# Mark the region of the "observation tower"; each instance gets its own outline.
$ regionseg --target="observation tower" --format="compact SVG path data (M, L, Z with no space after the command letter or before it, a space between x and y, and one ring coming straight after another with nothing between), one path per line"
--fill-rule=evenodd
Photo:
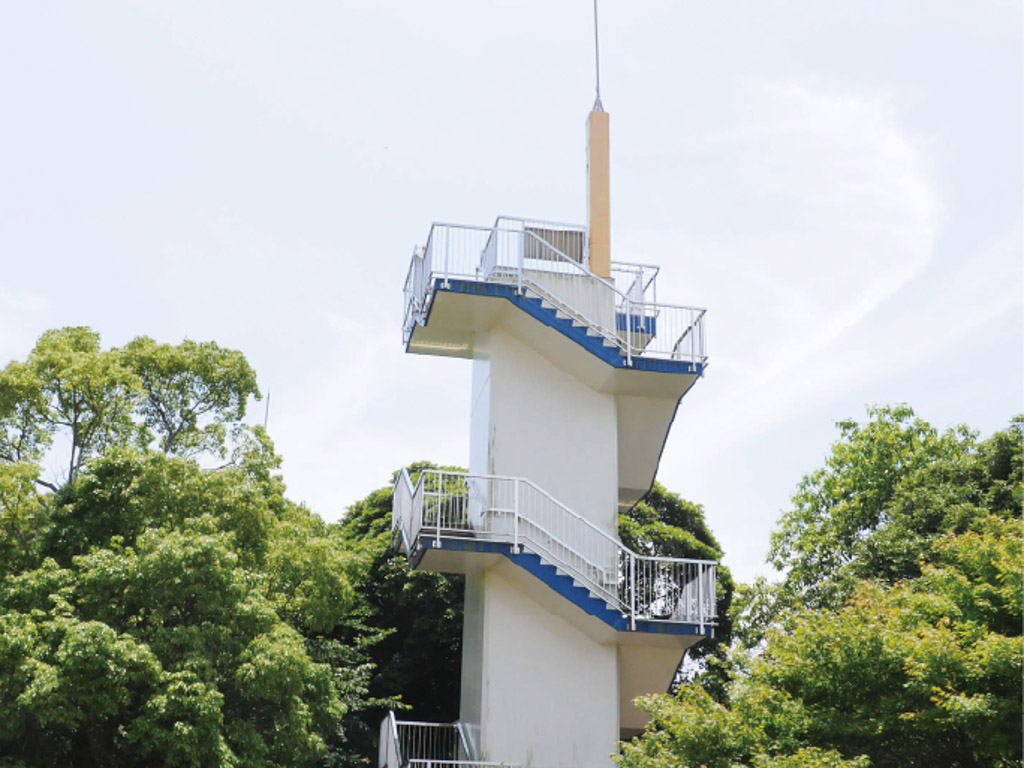
M380 767L498 764L544 768L610 768L620 740L638 733L646 716L631 703L637 695L667 691L686 648L713 633L715 622L715 563L653 556L625 548L617 536L617 514L635 505L651 487L677 406L707 366L703 309L658 301L656 266L612 261L610 252L609 119L598 99L587 120L588 220L586 227L502 216L490 226L432 225L425 245L414 250L404 288L403 342L407 352L472 359L470 450L467 473L430 470L411 478L403 469L393 491L393 531L412 568L466 574L460 720L449 724L405 723L392 713L380 724Z

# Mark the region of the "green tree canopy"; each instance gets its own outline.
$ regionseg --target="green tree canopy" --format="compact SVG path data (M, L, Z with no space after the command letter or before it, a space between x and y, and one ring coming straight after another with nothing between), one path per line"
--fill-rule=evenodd
M360 632L358 587L369 557L344 544L322 520L285 497L272 444L260 427L242 427L246 398L256 394L255 376L241 354L206 342L169 346L141 337L122 349L102 350L96 333L79 327L46 332L26 360L0 370L0 766L280 766L354 762L346 728L367 705L370 670L363 645L373 643L374 632ZM49 447L66 453L64 477L44 479L41 471ZM202 451L225 458L218 469L203 468L193 457ZM343 630L356 639L349 646L332 639Z
M198 343L187 340L178 346L157 343L147 337L138 337L123 348L102 349L98 333L80 326L45 331L24 362L14 361L0 371L0 462L39 462L58 436L64 470L60 478L37 477L37 482L52 490L73 479L86 461L112 447L133 446L146 448L155 442L167 454L190 455L206 452L223 457L229 449L229 429L239 430L249 396L259 398L255 373L240 352L224 349L211 342Z
M623 544L638 553L647 555L709 560L718 563L716 570L716 612L718 617L714 637L697 643L686 652L686 659L691 663L680 680L697 676L705 687L719 696L723 694L723 680L720 666L733 635L732 602L735 585L729 569L721 562L724 552L706 522L702 506L684 499L655 482L651 490L636 506L619 516L619 537Z
M370 558L365 575L357 587L366 624L381 632L381 639L366 651L376 670L369 689L373 697L405 710L407 718L436 722L451 722L459 718L460 679L464 578L460 575L411 570L405 558L393 546L391 525L392 489L390 485L377 490L350 506L338 529L342 541L348 546L366 551ZM444 469L460 471L458 467L440 467L429 462L417 462L407 468L415 482L424 469ZM383 708L367 712L366 733L375 738Z
M982 442L966 428L939 433L901 407L871 410L868 424L841 423L842 439L834 445L825 466L804 478L773 539L773 562L787 569L778 588L763 582L745 594L742 634L747 644L732 656L726 696L718 701L698 686L685 686L677 697L654 696L642 703L653 719L644 735L624 747L622 761L625 766L759 766L764 765L914 767L1012 766L1021 762L1022 588L1021 468L1022 420Z
M859 580L880 578L889 582L920 575L922 555L927 555L931 540L948 532L964 530L976 516L987 510L1000 514L1015 514L1020 510L1021 420L1016 418L1009 429L979 444L976 434L965 426L940 432L904 406L868 408L869 420L863 424L850 420L839 422L841 437L832 447L823 466L802 478L792 498L793 507L783 515L771 538L769 561L784 574L779 593L784 603L810 607L839 606Z

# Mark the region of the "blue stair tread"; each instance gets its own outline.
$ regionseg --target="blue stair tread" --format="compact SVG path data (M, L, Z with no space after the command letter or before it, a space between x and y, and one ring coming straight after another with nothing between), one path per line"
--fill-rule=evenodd
M495 553L503 555L538 578L548 586L588 614L597 618L618 631L630 631L629 618L611 608L601 599L593 596L586 588L579 585L567 574L560 573L556 567L546 562L537 554L525 550L515 553L509 543L463 538L442 538L439 542L432 538L420 537L419 545L409 559L413 568L417 568L426 550L438 547L444 549L485 553ZM638 620L633 631L648 633L686 634L710 636L712 628L708 624L702 633L697 625Z
M629 367L633 369L675 373L687 373L700 375L703 371L703 365L684 361L634 357L631 366L627 366L626 357L619 348L606 345L602 337L589 334L584 326L575 325L571 319L558 317L555 308L543 306L541 298L520 295L513 285L474 280L450 279L446 287L442 279L436 277L433 290L505 298L541 322L575 341L596 356L614 367Z
M539 555L524 551L517 554L509 552L505 555L514 562L540 578L550 587L588 613L614 626L624 623L623 617L616 611L610 609L604 601L591 595L587 589L576 584L570 576L559 573L553 565L543 562Z

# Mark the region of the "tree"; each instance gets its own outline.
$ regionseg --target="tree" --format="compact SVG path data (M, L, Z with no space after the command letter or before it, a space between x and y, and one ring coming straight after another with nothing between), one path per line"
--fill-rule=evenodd
M731 607L734 589L734 583L728 568L720 563L724 552L705 521L703 508L699 505L685 500L656 482L649 493L636 505L625 513L619 515L619 537L623 544L634 551L644 555L711 560L719 564L716 569L716 611L718 618L714 637L697 643L686 652L686 659L691 662L688 677L696 675L709 690L723 696L723 681L721 665L732 638L732 622Z
M38 461L58 431L66 433L69 443L65 480L71 481L86 459L99 454L109 446L132 443L139 436L132 418L132 406L138 391L138 381L121 363L116 351L101 350L99 335L89 329L79 327L47 331L41 337L25 363L13 362L0 373L0 422L2 434L0 457L7 461ZM51 490L58 488L52 481L37 480Z
M461 575L412 570L393 544L391 526L392 488L389 484L350 506L337 529L344 546L364 550L368 556L365 574L356 587L362 609L362 629L379 632L379 640L366 650L374 669L368 692L379 705L365 710L362 745L367 752L377 737L376 728L388 708L404 709L408 718L434 722L453 722L459 717L463 601L464 580ZM444 469L460 471L458 467L440 467L429 462L417 462L407 468L415 482L424 469ZM351 643L356 626L341 629L337 637Z
M147 337L138 337L122 349L101 349L99 335L86 327L69 327L44 332L25 362L12 362L0 372L0 462L39 462L58 434L67 442L64 476L50 479L38 477L36 482L55 492L62 482L71 482L86 461L112 447L131 445L148 448L154 441L167 454L194 455L204 452L223 457L229 448L229 430L239 430L249 396L259 398L254 371L239 352L222 348L211 342L198 343L187 340L178 346L157 343Z
M624 765L870 765L882 768L901 766L1007 766L1020 764L1022 644L1021 418L984 442L964 428L940 434L903 407L871 410L872 421L862 426L846 422L824 468L805 476L776 533L773 559L788 570L779 588L763 583L746 596L743 634L746 644L732 656L726 697L717 702L697 686L685 686L678 697L651 697L642 703L653 716L648 732L623 750Z
M192 455L203 452L221 452L225 443L225 423L238 422L245 416L247 397L259 397L255 373L241 352L222 348L212 342L199 343L188 340L179 345L159 344L148 337L138 337L128 344L123 351L124 363L138 378L141 388L138 410L147 429L156 436L161 450L169 454Z
M0 614L4 629L0 643L0 751L36 766L74 761L80 765L145 765L158 759L169 765L305 765L318 756L343 715L342 690L330 665L315 661L306 642L312 633L329 631L346 619L355 598L350 579L360 561L351 553L331 545L324 523L280 497L280 489L238 468L208 473L189 460L123 449L94 460L55 497L42 500L34 563L7 572L0 587Z
M1021 420L1016 418L1010 428L979 446L976 434L964 426L941 433L916 416L907 405L868 408L869 421L861 424L851 420L840 422L841 439L833 445L823 467L804 476L792 498L793 508L783 515L771 538L769 561L784 574L779 593L784 603L812 607L839 606L860 579L881 578L889 582L920 575L919 559L934 538L951 530L963 530L975 516L987 509L1000 514L1019 512L1021 500L1019 481Z
M272 443L260 427L242 427L246 398L256 392L255 378L241 354L209 344L160 345L143 337L122 349L103 350L92 330L73 328L45 333L25 362L13 362L0 372L0 766L142 766L275 766L354 763L346 729L367 704L370 670L364 651L375 635L359 632L357 584L365 570L366 556L357 548L344 546L323 520L286 499ZM69 446L65 477L43 480L41 466L48 446ZM194 458L200 451L227 459L216 469L203 468ZM345 646L333 637L351 624L354 643Z

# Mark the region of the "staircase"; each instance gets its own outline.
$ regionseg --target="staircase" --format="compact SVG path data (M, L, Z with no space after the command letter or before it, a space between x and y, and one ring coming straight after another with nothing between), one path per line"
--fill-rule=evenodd
M421 471L416 484L404 469L394 485L392 527L398 545L415 568L430 549L502 554L585 612L619 631L711 635L715 622L715 562L700 560L646 556L630 551L615 538L525 479L434 470Z
M405 285L405 318L402 337L408 345L417 327L427 325L434 298L441 291L505 298L541 322L567 336L612 366L702 375L707 363L703 309L657 302L646 293L642 280L621 291L613 280L591 274L581 258L572 258L537 234L551 230L528 226L524 220L503 218L490 228L434 224L425 247L414 251ZM564 224L565 232L576 231Z

